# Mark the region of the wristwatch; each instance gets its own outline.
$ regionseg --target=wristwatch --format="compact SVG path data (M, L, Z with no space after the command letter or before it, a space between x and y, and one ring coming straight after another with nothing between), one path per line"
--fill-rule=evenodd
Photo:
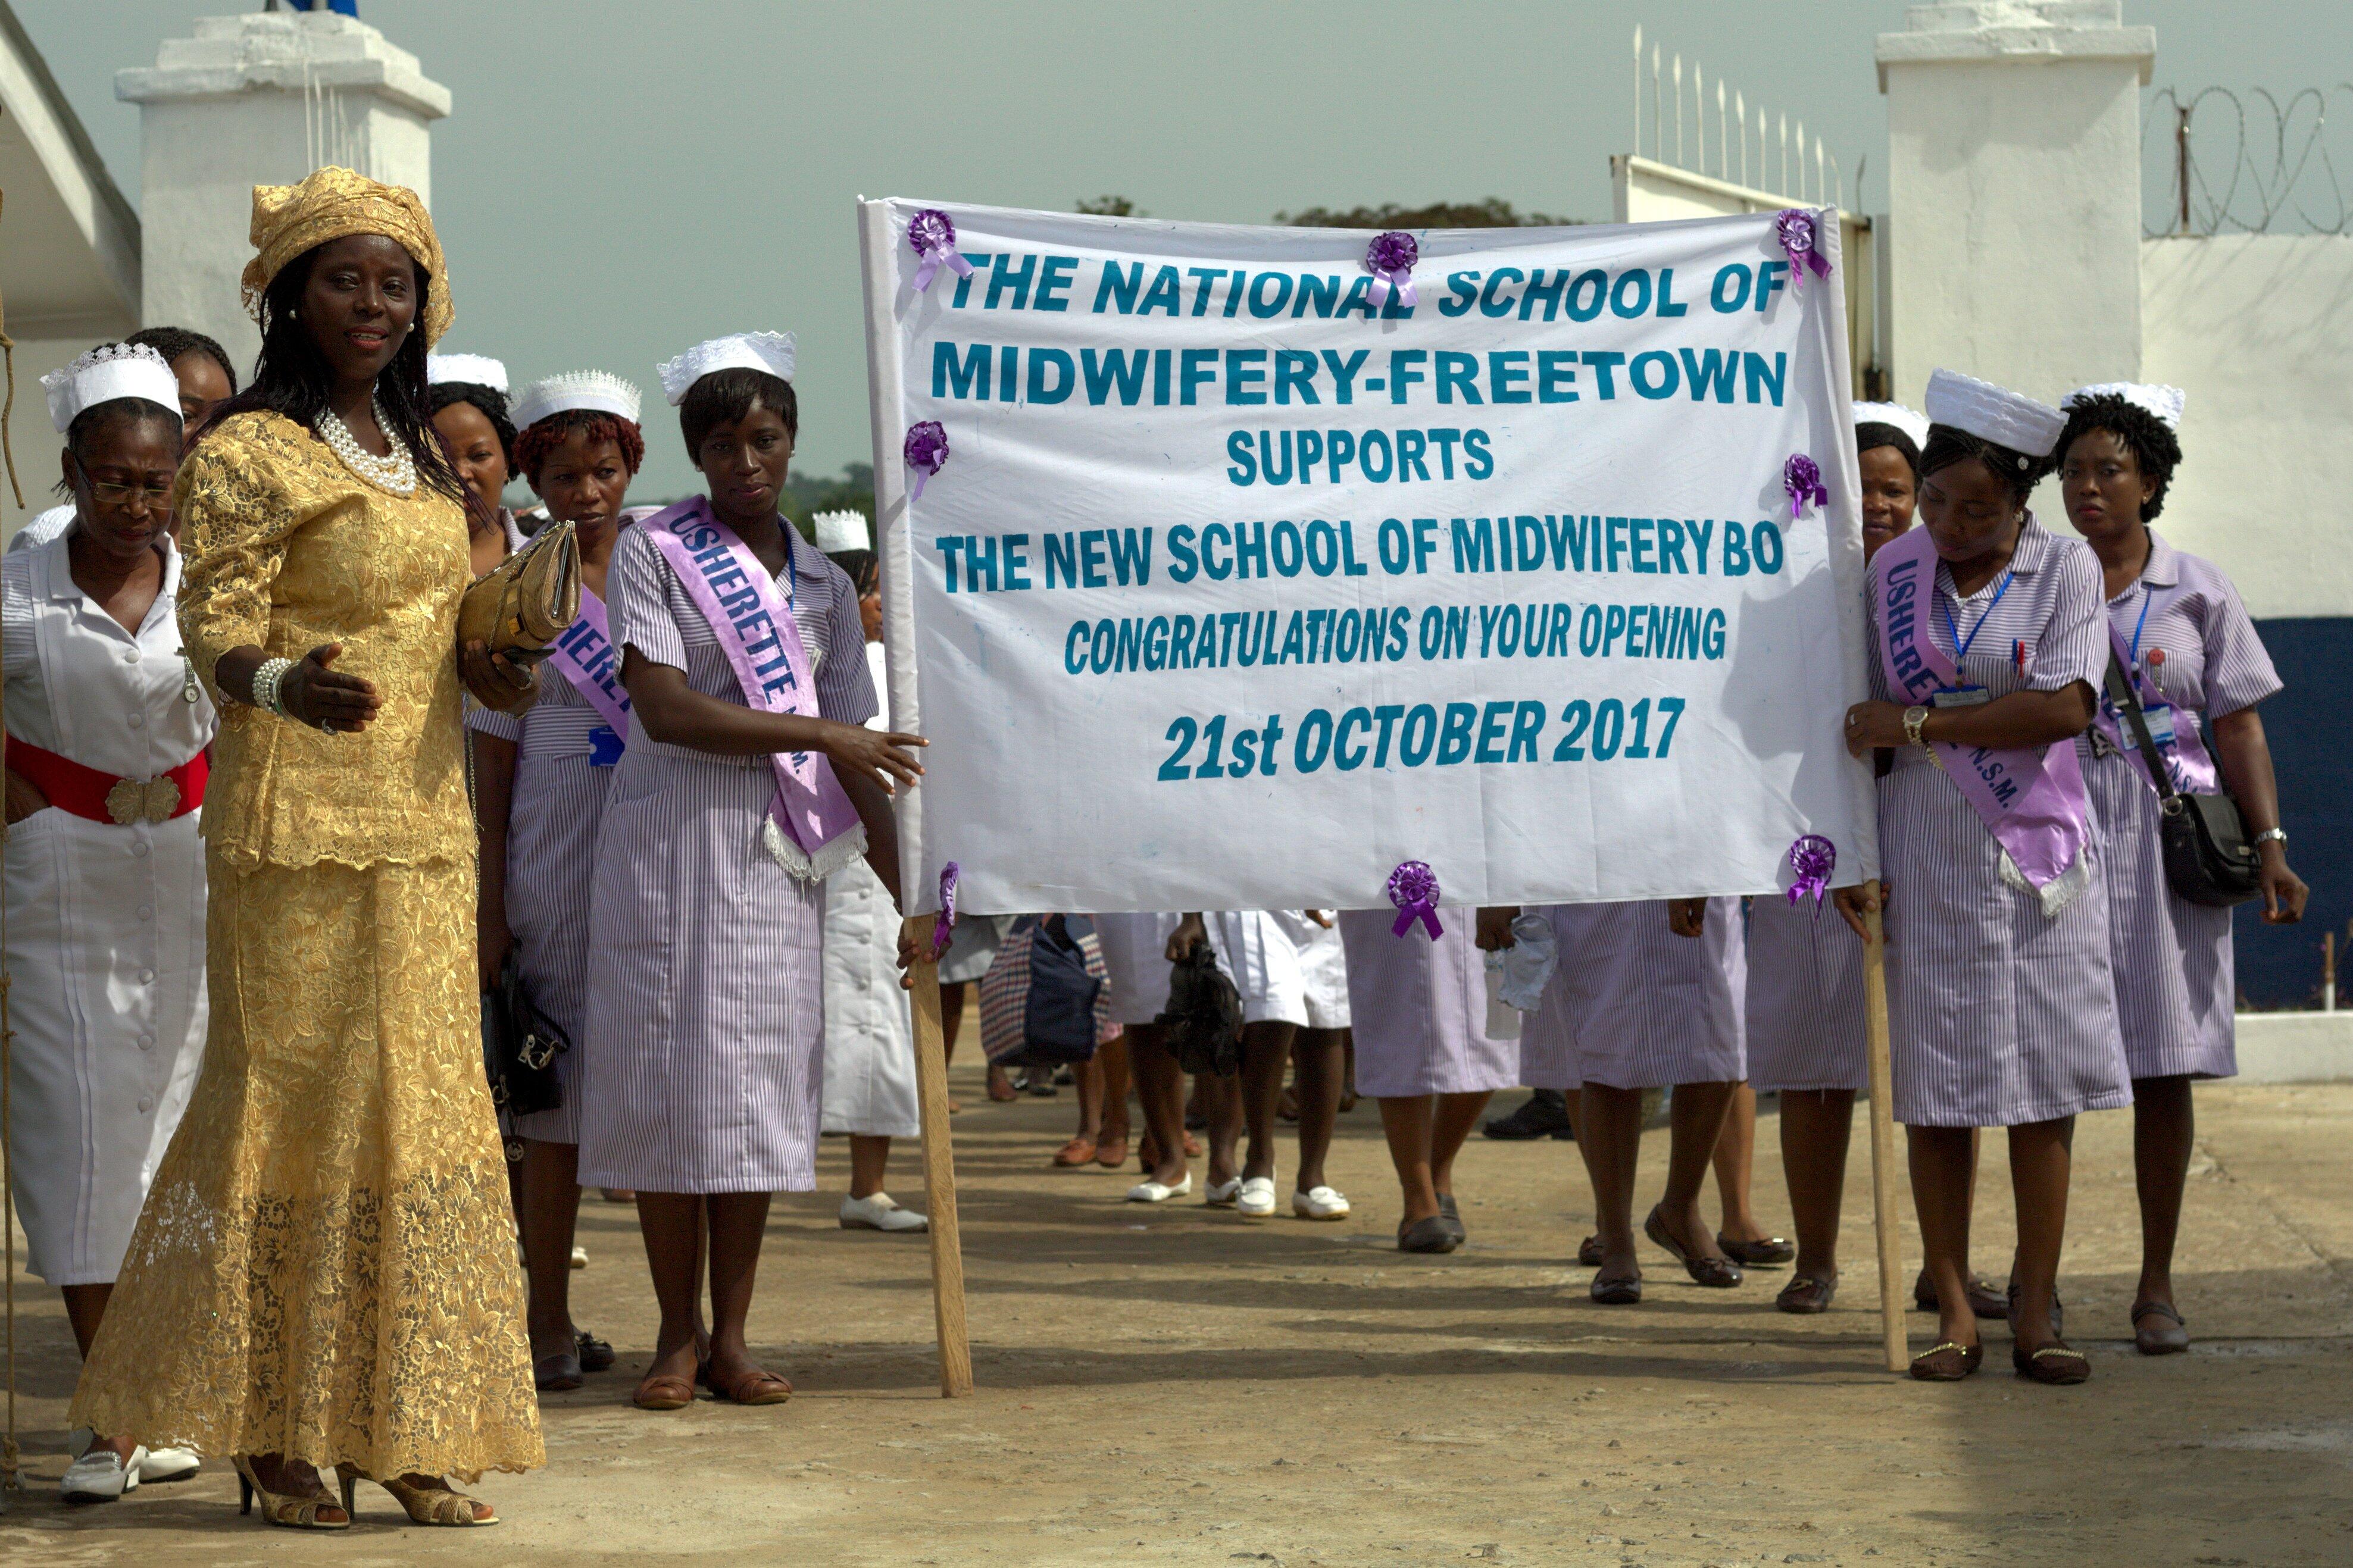
M1905 710L1903 715L1903 724L1906 741L1910 745L1926 747L1922 729L1932 710L1926 706L1913 706Z
M2251 842L2258 847L2265 842L2278 841L2284 848L2288 839L2288 835L2284 827L2274 826L2255 834Z

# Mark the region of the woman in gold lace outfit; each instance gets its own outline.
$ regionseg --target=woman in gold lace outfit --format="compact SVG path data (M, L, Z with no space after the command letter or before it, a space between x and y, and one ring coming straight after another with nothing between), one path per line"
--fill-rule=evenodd
M257 376L184 465L175 497L186 560L179 609L183 640L223 713L204 826L212 893L207 936L212 1017L202 1076L153 1184L72 1408L75 1424L230 1455L269 1523L334 1530L349 1524L353 1478L378 1479L418 1523L488 1524L496 1515L442 1479L543 1463L501 1149L480 1067L473 956L474 861L460 760L458 609L470 569L461 491L427 425L425 350L451 320L440 247L415 194L328 167L293 187L257 187L246 293L265 336ZM477 689L500 678L476 647L465 672ZM318 1470L343 1472L343 1507L334 1506Z

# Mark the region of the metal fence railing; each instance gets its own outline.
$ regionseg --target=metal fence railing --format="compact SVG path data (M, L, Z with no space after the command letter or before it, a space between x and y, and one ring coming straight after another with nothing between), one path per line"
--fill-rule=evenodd
M1769 113L1763 104L1748 105L1744 89L1730 89L1720 72L1712 94L1706 87L1704 69L1695 58L1690 63L1686 90L1686 62L1681 52L1666 58L1656 41L1650 46L1646 64L1642 28L1633 28L1634 106L1633 154L1752 189L1766 190L1795 202L1845 207L1844 175L1838 160L1817 135L1810 139L1801 117L1793 126L1788 112Z
M2144 225L2148 237L2206 237L2230 233L2353 234L2353 195L2332 156L2331 143L2347 133L2330 125L2330 108L2353 109L2353 82L2302 89L2283 99L2259 87L2242 94L2214 86L2186 95L2170 86L2152 92L2143 117ZM2353 172L2353 143L2347 144L2348 172Z

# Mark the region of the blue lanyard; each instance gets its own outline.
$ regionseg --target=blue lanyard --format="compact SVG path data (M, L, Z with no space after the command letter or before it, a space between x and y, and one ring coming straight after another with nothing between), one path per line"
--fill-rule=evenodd
M2014 571L2006 571L1989 603L1966 639L1960 637L1950 608L1940 597L1938 604L1947 619L1948 630L1956 644L1954 658L1956 668L1966 657L1976 637L1994 612L2014 577Z
M2140 668L2139 649L2143 631L2153 597L2144 586L2144 601L2139 612L2130 646L2130 656L2137 677Z

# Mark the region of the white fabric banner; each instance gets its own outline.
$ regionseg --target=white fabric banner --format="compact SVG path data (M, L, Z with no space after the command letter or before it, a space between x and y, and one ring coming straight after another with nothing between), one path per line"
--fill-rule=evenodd
M1767 891L1788 884L1791 843L1810 832L1833 840L1839 885L1877 875L1871 781L1840 742L1843 708L1865 696L1862 560L1841 279L1793 277L1769 215L1637 226L1422 232L1413 300L1376 304L1364 231L1208 226L946 205L969 275L941 266L922 290L907 226L929 204L892 200L861 205L893 726L929 736L925 781L901 804L909 910L935 909L942 866L959 863L959 906L979 912L1377 906L1399 861L1428 861L1449 904L1577 901ZM950 455L911 503L902 441L918 421L943 426ZM1794 519L1782 476L1793 453L1817 463L1829 500Z

